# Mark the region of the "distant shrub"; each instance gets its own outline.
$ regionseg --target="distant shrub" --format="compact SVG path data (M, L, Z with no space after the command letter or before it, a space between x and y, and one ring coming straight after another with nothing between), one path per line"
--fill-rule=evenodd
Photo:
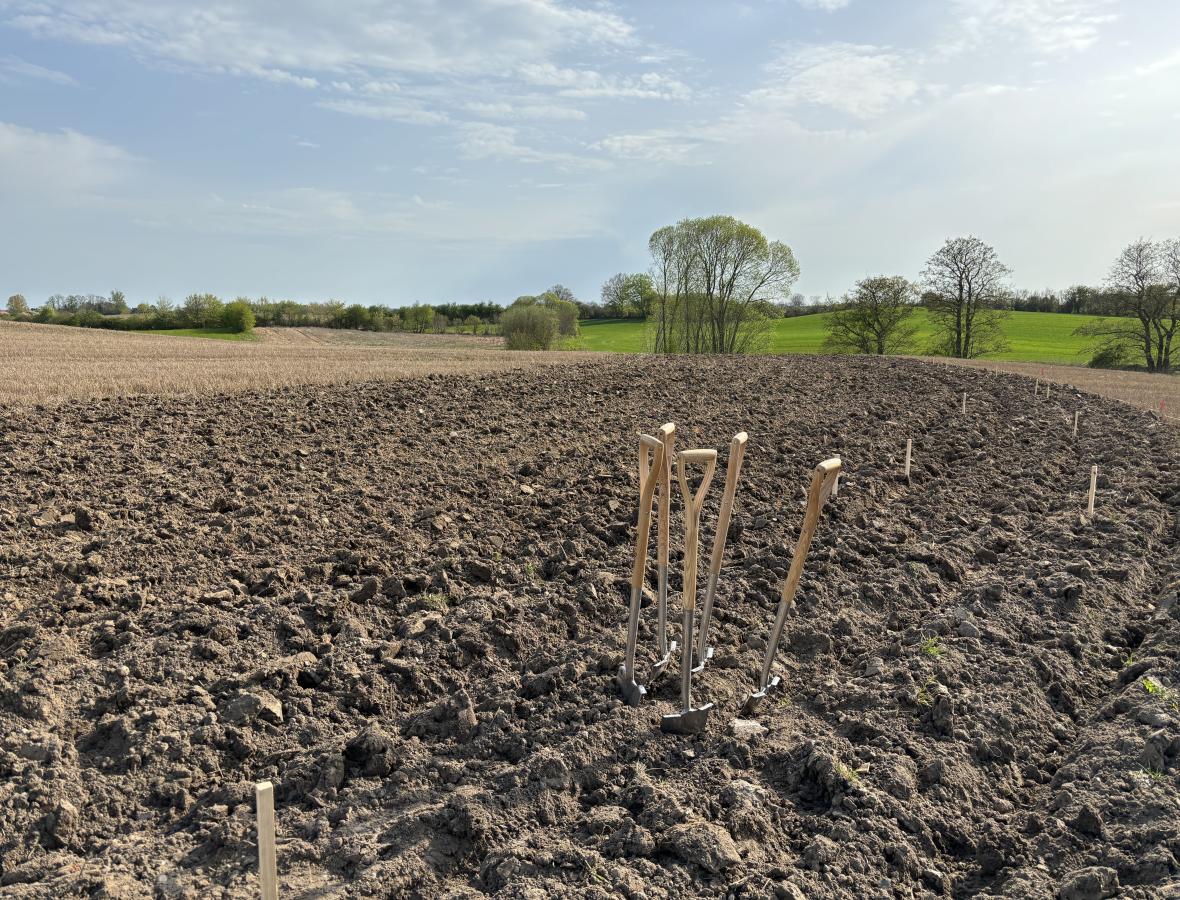
M1125 367L1128 363L1127 353L1124 347L1116 345L1105 345L1096 350L1087 365L1091 368L1114 369Z
M255 323L255 317L253 311L248 303L242 300L237 300L226 305L222 312L222 327L226 328L239 333L247 333L253 330Z
M556 312L546 307L534 305L519 305L508 309L501 317L501 331L508 349L517 350L549 350L558 334L558 316Z

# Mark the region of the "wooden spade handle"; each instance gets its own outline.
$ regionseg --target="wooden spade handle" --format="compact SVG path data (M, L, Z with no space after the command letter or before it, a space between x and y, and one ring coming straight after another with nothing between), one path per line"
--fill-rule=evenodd
M652 499L659 479L651 476L664 466L664 444L659 439L644 435L640 435L640 499L635 560L632 574L631 585L633 590L641 590L644 580L650 535Z
M792 606L804 565L818 522L824 500L829 496L843 464L838 457L821 462L814 470L809 488L804 519L799 538L797 542L788 576L783 586L780 604Z
M651 453L663 446L659 439L647 434L640 433L639 460L639 482L641 493L648 478L654 468Z
M727 462L726 481L710 562L710 572L716 576L720 573L738 480L748 440L747 432L740 432L731 441L729 457Z
M684 500L686 524L684 572L683 576L682 607L687 611L695 608L697 577L697 563L700 513L716 467L717 451L710 449L684 450L677 456L678 476ZM686 469L688 464L704 464L706 468L700 484L694 496L689 490Z
M668 566L670 535L670 513L672 490L672 463L675 453L675 440L676 424L667 423L660 428L659 434L664 446L664 464L661 469L661 480L658 527L658 564L662 567Z

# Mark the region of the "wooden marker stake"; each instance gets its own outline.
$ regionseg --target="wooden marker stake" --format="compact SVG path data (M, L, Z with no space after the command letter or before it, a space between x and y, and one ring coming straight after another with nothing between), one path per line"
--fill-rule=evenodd
M912 439L907 439L904 472L905 477L908 481L910 477L912 450Z
M1047 401L1050 397L1051 386L1050 382L1046 382L1046 393L1045 398Z
M270 781L256 783L256 806L260 888L262 900L278 900L278 887L274 813L273 787Z
M1034 398L1039 397L1039 385L1040 379L1038 378L1034 385Z
M962 413L965 415L967 412L967 396L966 392L963 392L962 397Z
M1095 514L1095 500L1098 472L1098 468L1095 464L1091 469L1090 485L1089 490L1087 512L1088 517L1093 518Z
M1075 413L1073 421L1072 435L1075 439L1077 435L1079 417L1079 411L1075 410Z

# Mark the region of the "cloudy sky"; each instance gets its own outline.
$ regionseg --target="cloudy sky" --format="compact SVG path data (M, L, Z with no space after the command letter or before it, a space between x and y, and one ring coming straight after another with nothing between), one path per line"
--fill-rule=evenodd
M561 281L591 300L609 274L647 268L646 239L655 228L688 216L730 212L793 246L802 264L801 292L838 294L867 273L916 274L944 237L971 232L994 244L1024 288L1099 281L1120 246L1136 236L1180 236L1180 1L1166 0L649 0L631 3L564 0L231 0L0 0L0 296L21 290L37 305L50 293L125 291L133 302L196 292L391 303L512 298Z

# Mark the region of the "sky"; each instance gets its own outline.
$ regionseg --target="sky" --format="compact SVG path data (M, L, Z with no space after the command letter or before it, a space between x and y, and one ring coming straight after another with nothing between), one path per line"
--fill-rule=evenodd
M684 217L730 213L793 247L803 272L795 290L807 295L841 294L869 274L919 275L924 262L948 236L975 234L994 246L1021 288L1101 282L1119 248L1137 237L1180 237L1180 2L1169 0L649 0L634 3L561 0L240 0L0 0L0 297L19 291L37 306L50 294L124 291L132 304L191 293L390 304L511 300L561 282L591 301L610 274L647 270L649 234Z

